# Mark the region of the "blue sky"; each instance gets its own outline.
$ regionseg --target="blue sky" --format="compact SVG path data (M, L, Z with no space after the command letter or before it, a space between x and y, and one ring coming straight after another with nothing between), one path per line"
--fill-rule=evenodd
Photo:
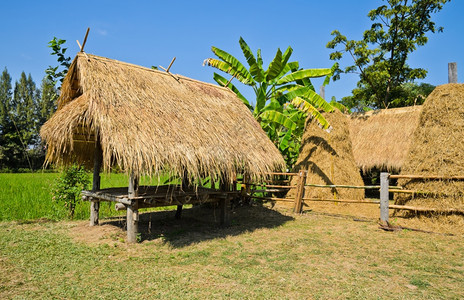
M366 13L382 4L381 0L272 1L174 1L82 1L2 1L0 5L0 24L1 28L0 67L2 71L6 66L15 81L22 71L30 73L38 86L48 65L56 65L56 58L51 55L47 44L54 36L67 40L68 55L74 57L78 50L76 39L82 43L86 29L90 26L90 34L85 48L86 52L148 67L154 65L167 67L173 57L178 57L170 72L212 83L213 68L202 66L203 60L213 55L210 49L213 45L229 52L245 63L238 42L241 35L255 52L259 47L262 51L265 65L269 63L278 48L283 51L290 45L294 51L291 59L300 61L300 66L306 68L330 67L333 62L329 60L330 50L324 47L331 39L330 32L336 28L350 39L360 39L363 32L371 25ZM429 36L428 44L418 49L408 61L411 66L425 68L429 73L425 81L435 85L447 83L447 62L458 62L458 80L462 83L464 66L464 0L453 0L432 18L437 25L444 27L444 32ZM345 75L340 81L330 83L326 88L326 99L334 96L339 99L350 94L357 81L357 75ZM234 81L237 87L247 96L251 96L250 89ZM315 85L320 85L321 81L314 81Z

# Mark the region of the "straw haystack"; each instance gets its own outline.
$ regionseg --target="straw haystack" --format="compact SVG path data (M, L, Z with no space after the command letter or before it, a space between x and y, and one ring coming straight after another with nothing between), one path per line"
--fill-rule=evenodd
M348 121L348 117L342 114L338 109L333 112L323 114L332 126L333 130L329 133L321 129L315 121L308 120L306 127L299 156L294 170L299 170L304 169L308 170L307 180L307 184L338 185L345 185L364 186L363 182L358 169L353 158L352 147L349 134ZM364 199L364 190L360 189L334 188L335 189L311 187L306 190L305 198L332 199L335 197L341 199ZM297 178L294 177L292 184L296 185ZM291 198L295 192L295 190L288 194Z
M353 154L357 165L364 173L368 173L370 170L375 169L395 172L399 172L405 161L408 153L414 131L417 127L422 106L407 107L370 111L363 113L356 113L351 116L350 125L350 132L353 148Z
M182 175L186 172L194 179L216 174L231 181L238 172L244 172L255 178L263 177L266 172L284 168L284 162L279 152L269 139L243 103L228 89L165 72L158 71L89 54L79 53L74 60L63 83L57 111L41 129L41 136L46 142L48 162L63 164L78 162L92 166L96 141L100 142L103 153L103 167L107 171L114 165L137 176L143 174L155 175L163 173Z
M447 84L438 87L429 95L424 104L423 110L420 116L419 125L415 131L407 160L402 169L401 174L441 176L464 176L464 84ZM398 204L408 203L408 205L442 209L447 208L464 209L464 181L451 182L445 181L430 181L408 180L397 180L404 189L431 193L426 197L422 194L416 194L412 196L408 194L400 194L395 198Z

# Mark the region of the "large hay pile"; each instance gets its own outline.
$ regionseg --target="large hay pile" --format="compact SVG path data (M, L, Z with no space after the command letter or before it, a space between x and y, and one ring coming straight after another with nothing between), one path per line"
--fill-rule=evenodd
M377 110L373 110L366 112L351 114L350 130L354 159L360 169L365 173L375 169L393 172L399 172L407 158L413 134L418 124L422 106L414 106L398 108Z
M363 182L353 157L352 146L349 130L348 119L349 118L336 109L333 113L324 113L324 117L329 121L334 129L329 133L321 129L315 121L308 121L303 138L299 157L295 166L296 171L303 169L308 170L307 184L338 185L350 185L363 186ZM360 189L334 188L322 188L312 187L306 189L305 198L331 199L364 199L364 190ZM293 189L287 196L294 197L296 192ZM293 177L292 184L296 184L297 177Z
M447 84L437 87L426 100L420 118L419 125L414 134L409 154L400 174L448 176L464 176L464 84ZM433 193L426 196L419 194L412 195L408 194L397 194L395 198L397 204L405 204L415 206L441 209L450 208L464 210L464 181L426 181L401 179L397 182L406 188L404 189Z

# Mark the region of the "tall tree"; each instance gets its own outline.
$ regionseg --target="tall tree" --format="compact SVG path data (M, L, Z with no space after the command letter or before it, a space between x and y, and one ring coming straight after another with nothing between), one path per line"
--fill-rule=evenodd
M47 76L45 76L42 81L40 92L40 97L37 104L37 117L39 129L51 116L55 112L56 108L56 104L55 102L58 97L58 91L56 87L54 82Z
M10 120L9 114L12 100L12 87L11 83L12 79L6 67L0 77L0 169L8 168L9 163L8 162L9 158L8 154L9 144L7 133L9 133L12 128L12 124Z
M352 91L353 95L343 99L345 104L351 107L361 104L375 108L386 108L394 106L406 106L404 102L396 101L405 91L404 84L419 79L426 78L427 71L421 68L411 68L407 63L408 56L420 46L425 45L428 40L427 33L441 32L444 28L435 26L431 15L440 11L449 0L383 0L387 3L371 11L367 15L373 22L371 28L365 31L362 40L349 40L337 30L332 31L333 40L328 43L327 47L333 49L339 49L330 54L330 59L338 61L347 53L353 60L353 64L342 69L338 67L334 74L334 80L338 80L341 73L358 73L360 78L357 84L357 88Z
M300 69L298 62L289 62L293 50L290 46L283 54L280 48L266 70L264 69L260 48L255 56L243 38L238 41L249 66L249 70L236 58L225 51L212 46L212 52L219 58L207 58L204 63L232 76L230 81L215 72L213 78L218 84L230 88L250 109L256 119L260 122L261 126L285 157L289 168L293 165L299 152L300 141L308 114L316 119L324 129L328 129L330 125L320 113L319 109L329 111L334 108L315 92L310 78L326 76L328 81L332 73L332 69ZM253 88L256 97L254 108L250 103L231 82L234 77L242 83Z

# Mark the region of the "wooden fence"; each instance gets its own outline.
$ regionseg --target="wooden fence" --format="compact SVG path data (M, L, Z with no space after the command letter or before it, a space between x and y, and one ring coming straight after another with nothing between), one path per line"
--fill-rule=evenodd
M369 204L375 204L380 206L380 219L383 224L389 222L389 209L414 211L419 212L430 212L453 213L464 214L464 210L452 209L443 209L420 207L416 207L404 205L395 205L389 203L389 193L415 193L420 194L426 192L407 190L400 186L390 186L389 179L406 179L429 180L464 180L464 176L456 176L452 177L440 176L408 175L394 175L384 172L380 174L380 185L364 186L334 185L306 184L307 173L306 169L296 173L270 173L271 176L283 177L285 176L289 178L297 176L296 185L290 185L291 179L285 180L279 179L276 181L272 180L260 184L244 182L245 189L243 190L246 196L256 199L281 202L293 202L293 211L296 213L301 213L304 206L310 206L305 202L316 201L324 201L346 203ZM380 200L360 200L338 199L327 199L305 198L305 190L313 187L324 188L374 189L380 190ZM296 195L292 198L284 198L264 196L256 196L255 193L272 193L285 192L291 189L296 189Z

